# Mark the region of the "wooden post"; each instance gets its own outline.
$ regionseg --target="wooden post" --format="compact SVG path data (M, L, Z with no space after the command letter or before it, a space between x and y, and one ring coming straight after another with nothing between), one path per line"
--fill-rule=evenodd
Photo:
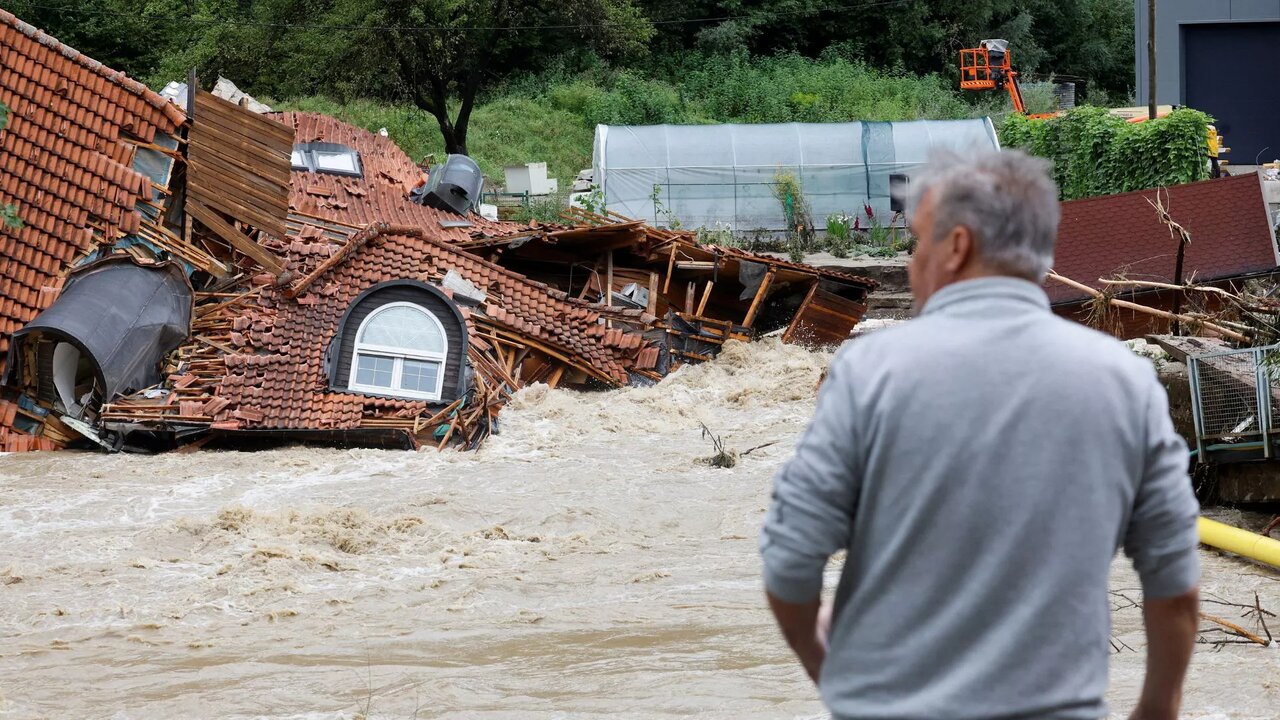
M667 269L666 277L663 289L663 293L666 294L669 290L673 272L677 249L676 243L672 242Z
M782 337L782 343L790 343L796 332L803 316L818 288L819 283L815 280L812 284L801 304L797 309L795 314L791 322Z
M693 282L688 282L685 301L685 315L693 315L694 303L696 295L696 284Z
M646 311L649 315L656 316L657 312L658 298L658 280L659 276L657 272L650 272L650 277L648 285L649 292L648 303Z
M607 252L606 265L607 269L605 295L605 304L611 307L612 299L614 274L613 251L612 249Z
M705 287L704 292L698 307L696 315L700 318L705 311L711 293L714 285L714 281L708 281Z
M610 249L607 254L606 263L607 273L606 277L605 300L605 305L612 308L613 282L614 278L613 255L613 250ZM606 318L606 328L612 328L612 318Z
M1153 120L1157 117L1156 72L1156 0L1147 0L1148 8L1147 28L1148 80L1148 86L1149 100L1148 105L1149 119Z
M754 321L759 308L767 294L775 275L775 270L771 267L762 280L744 320L742 324L747 327L750 327Z
M566 368L565 364L559 364L556 368L547 382L548 386L553 389L557 387L565 372Z

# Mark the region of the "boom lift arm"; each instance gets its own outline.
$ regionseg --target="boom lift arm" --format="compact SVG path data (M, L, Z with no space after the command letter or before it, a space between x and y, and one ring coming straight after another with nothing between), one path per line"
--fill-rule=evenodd
M1018 73L1012 69L1010 52L1007 41L1002 39L982 40L978 48L960 50L960 87L964 90L977 90L1006 89L1016 112L1025 115L1026 109L1018 82Z

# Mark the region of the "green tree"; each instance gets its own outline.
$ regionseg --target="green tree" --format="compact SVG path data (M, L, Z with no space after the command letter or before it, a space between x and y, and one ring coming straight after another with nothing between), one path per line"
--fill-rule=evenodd
M1131 0L931 0L927 2L884 3L865 0L865 7L830 8L832 3L816 0L640 0L643 7L655 23L668 23L654 40L653 59L674 77L681 67L664 59L680 57L685 48L696 47L707 53L727 55L743 48L759 56L790 50L811 58L834 46L841 55L883 69L900 69L920 74L938 73L953 80L956 76L958 51L989 37L1009 39L1015 64L1021 72L1047 77L1054 74L1083 82L1082 91L1100 90L1102 97L1126 97L1133 85L1133 8ZM679 19L728 18L708 21L678 23Z
M138 79L149 78L167 54L173 51L181 16L186 13L187 3L183 0L80 0L74 3L58 2L53 4L47 0L10 0L4 7L21 19L47 32L60 41L93 58Z
M540 67L561 54L586 46L603 56L629 57L644 53L654 29L630 0L286 0L265 0L242 10L237 0L201 0L198 19L204 23L182 51L166 62L171 74L189 64L199 68L203 76L226 74L256 93L288 97L318 93L406 102L433 115L439 125L448 153L465 153L471 116L480 92L515 70Z

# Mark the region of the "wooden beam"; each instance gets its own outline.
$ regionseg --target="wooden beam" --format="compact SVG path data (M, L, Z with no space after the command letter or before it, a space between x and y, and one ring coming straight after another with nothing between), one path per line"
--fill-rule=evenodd
M818 287L819 282L815 279L804 299L796 311L790 324L782 337L782 342L789 343L793 337L800 323L805 310L811 301Z
M646 312L652 316L657 316L658 292L658 280L659 276L657 272L650 272L648 286L649 294Z
M235 248L256 261L266 270L277 276L283 272L283 266L278 258L236 229L215 212L190 197L186 204L187 210L202 224L231 244Z
M775 270L770 268L766 273L759 286L748 311L742 324L743 326L750 327L753 323L760 306L766 297L775 276Z
M605 294L605 306L612 307L614 271L614 254L612 248L607 252L606 261L606 266L607 270ZM612 319L606 319L606 327L612 328Z
M663 295L669 292L673 271L677 250L677 244L673 242L670 247L670 253L667 268L666 277L663 288Z
M610 305L612 300L612 295L614 275L614 255L612 249L607 253L606 260L606 271L607 275L606 290L606 305Z
M696 284L693 282L688 282L687 285L685 303L685 313L688 315L694 315L694 303L696 296Z
M703 294L696 313L699 317L704 314L711 293L714 285L714 281L708 281L705 286L704 292Z
M1250 338L1236 331L1221 326L1206 320L1178 314L1115 298L1108 298L1108 303L1116 307L1127 309L1166 319L1173 320L1195 325L1212 331L1224 337L1246 343L1251 342ZM1096 298L1102 297L1102 293L1084 284L1057 274L1051 270L1048 274L1048 278L1088 294Z
M553 389L557 387L563 376L566 370L566 365L559 364L548 379L547 385Z

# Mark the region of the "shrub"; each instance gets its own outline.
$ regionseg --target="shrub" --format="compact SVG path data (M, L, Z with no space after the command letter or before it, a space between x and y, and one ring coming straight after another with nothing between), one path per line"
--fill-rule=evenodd
M1212 120L1207 114L1189 109L1175 110L1166 117L1132 124L1099 107L1079 107L1057 118L1035 120L1020 116L1009 116L1001 130L1001 142L1007 147L1016 147L1053 161L1053 171L1063 200L1118 193L1191 182L1209 177L1207 126Z
M564 219L559 216L567 206L567 193L558 193L553 195L530 198L527 204L523 205L511 216L510 220L521 223L563 223Z
M16 207L10 204L4 204L0 206L0 228L8 228L17 229L22 227L23 223L18 215ZM4 104L0 103L0 132L4 129L7 124L8 109Z
M801 262L807 252L814 249L814 227L811 208L804 194L802 185L794 173L780 169L775 175L772 189L782 208L788 231L788 251L792 262Z
M827 237L826 242L827 249L834 257L841 258L848 257L853 220L846 214L834 214L828 216L826 222Z

